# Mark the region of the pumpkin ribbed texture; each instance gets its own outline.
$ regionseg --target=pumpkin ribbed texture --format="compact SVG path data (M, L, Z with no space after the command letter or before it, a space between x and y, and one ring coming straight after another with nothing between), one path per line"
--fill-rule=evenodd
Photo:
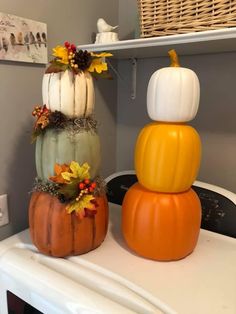
M97 213L94 217L86 217L80 221L75 213L69 214L65 210L66 205L59 202L59 200L47 193L41 192L34 192L32 195L29 208L29 222L31 239L40 252L49 255L57 257L64 257L70 255L77 255L85 253L98 247L103 241L107 232L108 222L108 203L105 195L95 198L98 204Z
M162 261L177 260L183 258L192 252L196 245L199 233L201 220L201 206L200 201L196 193L191 189L186 192L175 194L160 193L152 192L144 188L139 183L135 183L127 192L123 201L122 208L122 231L125 239L129 247L141 256L152 259Z
M94 91L93 80L89 72L82 72L82 71L75 75L71 71L67 70L65 72L53 73L48 74L44 74L42 85L42 90L43 102L47 107L53 111L60 111L69 117L75 117L88 116L92 114L94 110L95 95Z
M141 131L136 142L135 155L135 168L139 183L148 189L157 192L176 193L185 191L189 189L196 178L200 164L201 150L201 145L200 138L195 129L187 125L162 123L155 122L145 126Z
M147 108L149 117L153 120L167 122L184 122L192 120L196 115L198 110L200 97L200 87L197 75L190 69L179 67L166 67L168 68L163 68L153 73L148 85L147 96Z
M65 130L61 130L49 129L42 135L38 136L36 144L36 150L35 154L36 160L36 168L38 177L42 179L48 179L49 177L54 175L54 167L55 163L63 164L64 163L69 163L73 160L81 164L87 162L90 166L90 174L93 179L99 173L101 160L101 155L100 140L98 135L92 131L82 131L73 135L69 131Z

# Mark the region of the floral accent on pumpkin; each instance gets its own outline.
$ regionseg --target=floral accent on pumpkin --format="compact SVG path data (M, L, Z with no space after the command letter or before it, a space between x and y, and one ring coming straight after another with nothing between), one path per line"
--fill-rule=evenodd
M62 184L66 183L66 180L63 178L62 173L67 172L65 171L69 171L70 168L69 167L67 164L64 164L60 165L56 163L54 167L54 171L56 175L49 178L49 180L50 180L56 183L60 183Z
M69 64L69 60L68 49L66 47L60 46L59 45L54 48L53 49L53 56L55 56L57 60L57 62L64 64Z
M37 119L34 128L35 130L38 129L38 128L43 130L49 123L49 116L51 112L46 106L46 105L42 106L35 106L35 107L32 113L33 116L37 117Z
M43 133L47 128L60 129L65 129L69 130L73 134L75 134L84 131L90 131L97 132L97 121L91 116L76 118L69 118L65 116L62 112L58 111L53 112L45 106L36 106L31 114L37 118L34 126L31 141L33 143L39 135Z
M114 56L110 53L105 52L99 53L97 53L91 52L92 57L102 58Z
M66 209L69 215L70 214L74 211L76 212L77 216L81 219L82 219L87 216L94 215L97 213L96 208L96 204L92 203L94 202L91 202L95 200L94 196L90 195L86 195L78 201L76 200L68 205L66 208Z
M89 179L90 177L89 171L90 167L89 167L88 163L84 163L81 167L78 162L72 161L69 167L69 171L66 171L61 173L62 177L66 180L66 183L71 183L73 180L79 178L81 182L82 181L85 179Z
M86 50L76 50L76 46L65 41L64 46L59 45L53 48L53 53L54 59L50 61L50 66L47 68L46 73L55 73L63 71L70 70L76 74L80 71L88 71L95 74L100 74L103 72L108 72L108 68L107 64L105 60L106 57L111 57L113 54L104 52L99 54L91 53ZM103 77L107 77L104 74Z
M80 219L88 215L92 215L96 214L96 203L94 193L96 186L96 182L90 180L90 175L89 171L90 167L87 162L80 166L80 164L74 161L69 164L64 164L60 165L56 163L54 169L56 175L49 178L49 180L59 185L59 187L57 191L59 200L63 203L69 201L68 206L67 204L66 209L69 214L75 211Z
M42 180L41 178L37 177L36 177L33 185L32 192L44 192L56 197L60 200L61 204L62 203L68 202L74 198L72 197L76 198L78 194L78 187L74 184L69 185L65 185L64 183L56 183L57 180L51 179L55 177L50 177L50 180ZM93 189L92 191L90 190L95 197L99 197L102 195L106 194L106 183L105 181L102 177L98 176L92 180L91 184L90 184ZM74 189L75 193L71 197L71 194L66 196L60 193L64 190L65 192L65 187L67 187L67 192L69 186L71 190ZM82 181L79 185L80 190L84 188L83 184L85 183L83 182ZM63 184L64 184L64 186L62 190L62 184ZM57 167L62 166L57 164Z
M105 62L105 58L108 57L112 56L112 54L110 53L102 53L98 54L94 53L91 53L91 56L94 57L89 68L88 69L89 72L96 72L100 74L101 73L104 71L106 72L108 69L107 63Z
M77 68L81 69L83 71L89 68L90 65L92 61L92 58L91 53L90 53L87 51L79 50L78 52L74 53L72 61L72 64L74 64L74 67ZM73 65L72 66L73 68Z

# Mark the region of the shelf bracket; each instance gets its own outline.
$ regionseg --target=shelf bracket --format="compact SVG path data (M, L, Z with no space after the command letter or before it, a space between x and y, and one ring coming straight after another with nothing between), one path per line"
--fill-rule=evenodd
M136 91L137 75L137 60L136 58L132 58L131 60L132 64L132 73L131 90L131 98L133 101L136 97Z

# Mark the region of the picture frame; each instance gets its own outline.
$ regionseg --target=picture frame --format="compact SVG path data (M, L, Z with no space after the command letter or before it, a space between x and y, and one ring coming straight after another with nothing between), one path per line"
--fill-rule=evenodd
M44 23L9 14L4 13L0 12L0 60L16 61L21 62L28 62L42 64L48 64L47 39L47 25Z

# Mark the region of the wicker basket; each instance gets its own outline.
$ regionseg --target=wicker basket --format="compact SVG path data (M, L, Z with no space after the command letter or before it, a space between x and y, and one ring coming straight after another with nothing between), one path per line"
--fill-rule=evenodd
M140 16L140 33L141 37L148 37L170 35L176 34L218 29L223 28L236 26L236 0L181 0L138 0L138 4Z

